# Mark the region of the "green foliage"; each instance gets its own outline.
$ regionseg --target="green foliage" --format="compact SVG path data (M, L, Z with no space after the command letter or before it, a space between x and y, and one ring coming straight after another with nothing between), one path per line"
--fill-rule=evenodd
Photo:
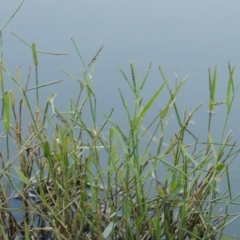
M0 239L12 239L16 237L28 239L38 239L41 233L49 232L57 239L213 239L229 239L224 230L239 214L233 216L229 212L229 206L235 204L236 200L231 191L231 180L229 176L229 166L239 153L239 148L232 141L232 132L226 134L226 128L236 90L233 79L234 69L228 64L229 74L226 97L226 116L220 140L214 141L211 131L212 115L216 103L215 98L217 83L217 67L208 71L209 95L209 117L206 141L200 141L195 132L190 131L189 123L201 104L188 113L179 109L177 98L187 78L177 82L173 90L160 67L159 68L161 81L147 101L143 100L143 93L152 65L148 66L142 80L136 77L136 69L133 62L130 63L130 76L119 66L120 73L132 93L134 109L130 111L124 93L119 89L119 95L126 118L126 128L122 128L120 123L113 120L114 110L104 114L104 121L99 126L97 110L97 98L91 77L95 68L95 64L102 47L98 50L88 64L84 62L76 44L72 38L75 50L83 67L81 76L75 76L66 70L60 70L78 84L79 92L77 98L69 100L69 109L63 112L56 108L54 102L55 94L50 95L45 104L39 102L38 89L60 82L55 81L42 85L38 84L38 63L37 54L45 51L37 51L35 43L30 44L13 34L31 49L35 71L36 86L32 88L23 87L19 81L21 73L18 68L16 78L5 68L2 56L2 45L0 45L0 86L3 97L2 112L3 125L6 136L1 138L1 145L6 147L6 157L0 152L2 163L0 191L1 198L0 209ZM176 132L169 137L167 120L175 121L168 117L172 114L176 115ZM36 90L37 109L31 105L26 92ZM155 115L150 114L152 107L159 98L164 105ZM10 206L10 198L16 198L22 201L22 207L13 209ZM12 82L16 92L5 89L5 73ZM227 190L222 192L218 190L219 180L226 181ZM20 221L16 217L14 211L20 212L23 216ZM23 114L29 116L28 122L21 122ZM164 90L169 95L168 99L162 98ZM90 116L84 116L86 107ZM224 209L219 212L220 205ZM186 135L191 142L186 140Z
M5 92L3 99L4 106L3 104L4 116L3 120L4 122L4 131L7 132L9 131L10 125L10 94L7 92Z

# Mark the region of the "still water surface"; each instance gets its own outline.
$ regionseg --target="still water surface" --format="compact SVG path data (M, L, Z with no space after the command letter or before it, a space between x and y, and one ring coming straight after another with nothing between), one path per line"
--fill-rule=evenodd
M161 66L170 84L174 84L174 72L177 66L177 75L179 80L190 74L187 83L183 88L177 101L180 110L186 108L189 113L196 106L203 101L203 105L193 119L196 123L192 128L201 135L206 133L208 93L207 69L218 65L218 78L217 101L223 101L225 96L228 71L227 66L228 60L235 68L235 79L238 83L240 68L240 30L238 26L240 19L239 11L240 7L240 2L236 0L228 1L207 0L199 1L161 1L157 0L147 1L143 0L133 1L124 0L120 1L105 0L101 1L81 1L75 0L67 1L34 1L26 0L18 13L3 32L3 44L5 64L13 74L17 66L21 65L22 79L27 79L28 68L32 63L30 50L6 30L10 29L29 43L35 42L39 50L58 52L68 52L68 56L59 56L39 55L39 66L40 84L60 79L65 80L60 85L50 87L40 94L43 100L54 92L58 94L55 102L58 107L66 109L69 95L76 96L76 84L56 69L60 67L80 77L81 66L70 39L74 38L86 63L103 44L105 46L98 59L95 73L93 77L98 100L99 113L103 112L108 113L113 106L115 110L114 118L121 123L125 121L117 89L121 88L129 102L127 86L118 70L117 65L129 72L129 62L134 59L137 76L142 77L150 62L153 67L143 96L147 100L162 81L156 66ZM235 140L240 140L239 111L237 104L240 100L240 94L236 98L228 129L233 131ZM16 7L16 1L6 1L0 0L0 27L4 23ZM215 123L213 130L215 139L219 138L225 114L225 106L216 108ZM231 176L234 183L232 187L234 194L240 192L238 185L240 167L236 159L231 168ZM233 234L240 237L240 232L237 228L240 222L235 221L228 230ZM161 101L154 106L153 113L159 111Z

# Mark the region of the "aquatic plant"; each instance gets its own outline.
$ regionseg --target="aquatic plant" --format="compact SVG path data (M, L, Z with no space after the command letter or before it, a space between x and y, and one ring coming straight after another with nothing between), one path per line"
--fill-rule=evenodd
M15 34L14 35L30 47L32 52L36 86L28 89L28 82L24 87L20 82L21 71L18 67L16 77L10 73L4 64L2 43L0 30L0 82L2 97L2 110L3 132L1 136L1 146L5 146L5 150L1 149L2 168L0 174L0 239L75 239L230 239L225 232L225 228L235 219L239 217L239 213L230 214L228 210L237 198L232 195L229 173L229 166L239 153L239 147L232 140L232 133L226 133L226 127L237 88L233 80L234 69L229 65L229 78L227 82L226 100L220 104L226 104L226 116L220 140L214 140L210 130L214 120L212 116L215 104L215 93L217 85L217 67L212 74L209 69L209 110L206 140L202 142L189 127L192 118L201 106L201 104L189 112L178 109L178 94L188 78L176 82L175 88L171 88L161 68L159 70L161 80L149 99L144 101L142 94L151 68L150 64L143 79L137 79L134 62L130 62L130 74L127 74L119 65L119 69L133 96L133 103L127 102L123 92L119 88L119 94L126 117L128 127L122 128L120 123L113 120L114 109L104 115L104 120L99 128L97 112L97 99L92 78L95 64L102 47L95 54L89 64L85 64L76 43L71 39L82 66L82 75L77 77L66 70L60 70L76 82L80 91L75 99L70 98L68 111L61 111L55 107L53 93L43 104L40 100L39 89L60 82L56 81L41 85L38 73L38 51L35 43L29 44ZM168 121L175 121L177 131L168 139ZM154 116L150 113L152 105L161 99L162 107ZM28 95L28 91L36 91L36 107L31 105ZM226 181L227 191L218 191L219 180ZM9 79L13 82L13 91L6 89L4 82ZM163 91L168 92L168 99L162 97ZM87 120L84 115L86 108L89 112ZM169 119L170 114L174 114L177 118ZM130 111L129 104L135 106ZM23 122L23 115L28 116ZM107 136L102 133L107 131ZM159 172L164 173L159 177Z

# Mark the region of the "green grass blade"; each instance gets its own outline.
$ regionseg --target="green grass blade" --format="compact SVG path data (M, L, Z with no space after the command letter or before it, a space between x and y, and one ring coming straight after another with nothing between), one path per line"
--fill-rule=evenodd
M10 101L10 96L8 92L5 92L3 101L4 103L4 117L3 115L4 121L4 131L7 132L9 131L10 127L10 103L11 99Z
M25 175L23 173L18 167L14 166L13 167L13 168L18 176L20 181L24 183L28 186L30 185L30 183L27 177L25 177Z
M137 117L135 125L136 128L138 129L145 114L149 109L155 101L156 99L159 95L163 89L163 88L165 85L165 83L163 83L153 95L149 100L147 103L140 112L138 116Z
M6 27L11 20L19 10L21 7L24 1L25 0L22 0L18 7L17 8L10 17L3 25L0 30L1 31Z
M82 65L86 68L87 67L83 59L77 46L73 38L71 38L71 40L77 53L79 58L80 58Z

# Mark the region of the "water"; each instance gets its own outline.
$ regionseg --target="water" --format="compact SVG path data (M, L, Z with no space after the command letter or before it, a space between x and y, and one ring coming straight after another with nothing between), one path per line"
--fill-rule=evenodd
M171 85L174 85L174 73L176 66L179 81L189 73L188 83L183 87L178 99L179 110L186 107L189 112L202 101L203 105L193 119L197 123L190 127L199 132L200 137L206 130L208 99L208 92L207 69L218 65L218 79L217 100L222 101L225 97L228 72L227 65L228 61L236 67L235 80L239 79L240 63L239 59L240 31L237 27L240 19L239 12L240 2L236 0L230 2L208 1L164 1L152 0L151 2L142 0L136 1L123 0L118 2L109 0L101 1L81 1L73 0L69 2L53 0L49 1L43 0L38 2L26 0L21 9L3 32L4 57L7 68L14 74L17 66L21 65L22 81L26 80L29 66L32 65L31 50L10 34L7 29L12 30L29 43L35 42L39 50L58 52L69 52L67 56L58 56L39 55L39 74L41 84L60 79L65 80L60 84L41 91L42 101L55 91L58 95L55 101L57 107L66 109L69 95L77 96L76 84L60 72L58 68L63 68L73 74L80 76L81 66L70 39L73 37L79 48L84 59L89 62L95 53L102 45L105 45L98 59L95 73L93 77L98 101L99 113L103 112L108 113L113 106L115 108L114 119L121 123L126 120L120 102L117 89L120 87L129 101L127 86L117 68L118 64L129 72L129 63L133 58L136 68L137 76L143 76L150 61L153 66L144 95L145 100L149 98L161 81L157 66L161 66ZM239 93L235 100L228 130L233 130L235 140L239 140L239 118L237 104L240 100ZM0 0L0 25L1 27L16 6L16 2ZM215 140L220 136L225 110L224 106L216 107L216 124L213 129ZM239 167L236 162L231 165L231 178L237 183L239 179L238 173ZM236 222L229 227L232 234L240 235ZM239 190L237 184L233 184L232 189L236 195ZM160 102L154 105L153 113L159 111ZM30 82L31 87L36 83ZM103 119L99 117L99 124Z

